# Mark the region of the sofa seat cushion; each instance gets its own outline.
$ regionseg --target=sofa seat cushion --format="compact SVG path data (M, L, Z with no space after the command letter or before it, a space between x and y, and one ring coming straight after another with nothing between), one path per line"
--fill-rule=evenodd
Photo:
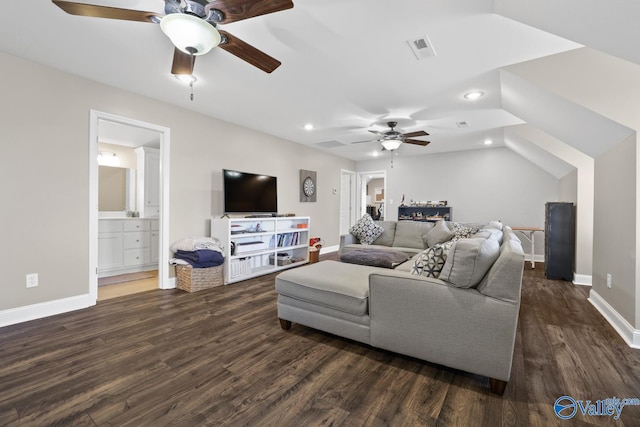
M411 258L425 249L419 248L395 247L391 247L380 245L364 245L357 243L353 243L342 246L340 250L341 254L344 254L353 251L361 250L365 248L370 249L382 250L397 251L402 252L406 254Z
M367 247L359 250L350 251L341 255L340 262L355 264L387 268L393 268L409 259L409 257L406 253L394 250L382 249L372 249Z
M369 273L384 270L374 267L342 263L335 261L323 261L313 264L288 270L279 274L276 278L275 288L277 293L299 300L360 316L368 314L369 278Z

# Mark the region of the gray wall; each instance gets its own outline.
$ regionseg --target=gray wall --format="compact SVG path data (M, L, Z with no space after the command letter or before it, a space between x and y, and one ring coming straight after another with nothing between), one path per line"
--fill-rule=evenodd
M634 135L597 158L595 164L594 246L592 289L601 296L621 315L632 325L638 328L638 321L635 314L636 292L636 185L636 139ZM612 289L606 287L606 273L612 274Z
M558 180L546 172L507 148L499 147L464 152L444 153L412 157L395 157L392 169L388 157L377 160L358 162L357 167L358 172L373 170L387 170L387 212L389 219L396 220L398 206L404 194L406 204L411 200L447 200L452 209L452 216L454 221L466 222L500 220L509 225L530 226L544 226L544 202L558 200Z
M355 169L354 162L300 145L87 80L8 55L0 53L0 61L3 65L3 77L0 81L0 124L3 154L0 160L0 181L4 183L1 194L3 203L0 222L2 273L0 277L0 311L88 293L89 167L89 111L92 109L171 128L170 242L184 236L209 234L209 217L221 213L221 168L233 168L278 176L279 211L311 216L311 233L322 237L329 246L338 244L339 224L339 195L332 195L332 188L340 189L340 169ZM318 195L316 203L299 203L299 168L318 172ZM36 288L25 288L26 273L38 273L40 285Z

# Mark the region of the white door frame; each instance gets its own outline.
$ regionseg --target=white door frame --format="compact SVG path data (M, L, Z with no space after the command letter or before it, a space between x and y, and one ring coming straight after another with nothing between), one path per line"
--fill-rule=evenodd
M89 293L90 299L94 305L98 295L97 289L98 245L98 165L97 161L99 137L99 120L137 127L158 132L160 136L160 202L159 235L160 245L158 267L158 287L162 289L175 288L175 283L169 277L169 183L170 129L165 127L128 118L94 110L90 110L89 143L89 280Z
M341 191L343 187L343 179L349 178L349 205L350 203L349 210L350 210L349 217L349 229L356 222L357 218L357 212L356 172L344 169L341 169L341 175L340 179L341 185ZM345 207L342 205L343 201L342 194L341 193L340 204L340 213ZM347 233L348 229L343 231L342 226L342 222L340 222L340 233Z

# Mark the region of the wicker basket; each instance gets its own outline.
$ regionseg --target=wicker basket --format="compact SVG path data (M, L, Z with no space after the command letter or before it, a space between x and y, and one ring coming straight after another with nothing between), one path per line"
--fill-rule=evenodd
M189 265L176 265L177 283L177 288L189 292L195 292L200 290L222 285L223 283L223 265L206 268L194 268Z

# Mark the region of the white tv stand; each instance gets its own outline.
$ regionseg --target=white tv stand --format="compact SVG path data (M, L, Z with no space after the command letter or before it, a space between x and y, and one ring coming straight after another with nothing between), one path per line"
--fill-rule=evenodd
M224 249L225 262L224 267L224 283L228 284L274 272L307 263L309 259L309 233L310 217L281 217L241 218L217 217L211 219L211 236L219 239Z

